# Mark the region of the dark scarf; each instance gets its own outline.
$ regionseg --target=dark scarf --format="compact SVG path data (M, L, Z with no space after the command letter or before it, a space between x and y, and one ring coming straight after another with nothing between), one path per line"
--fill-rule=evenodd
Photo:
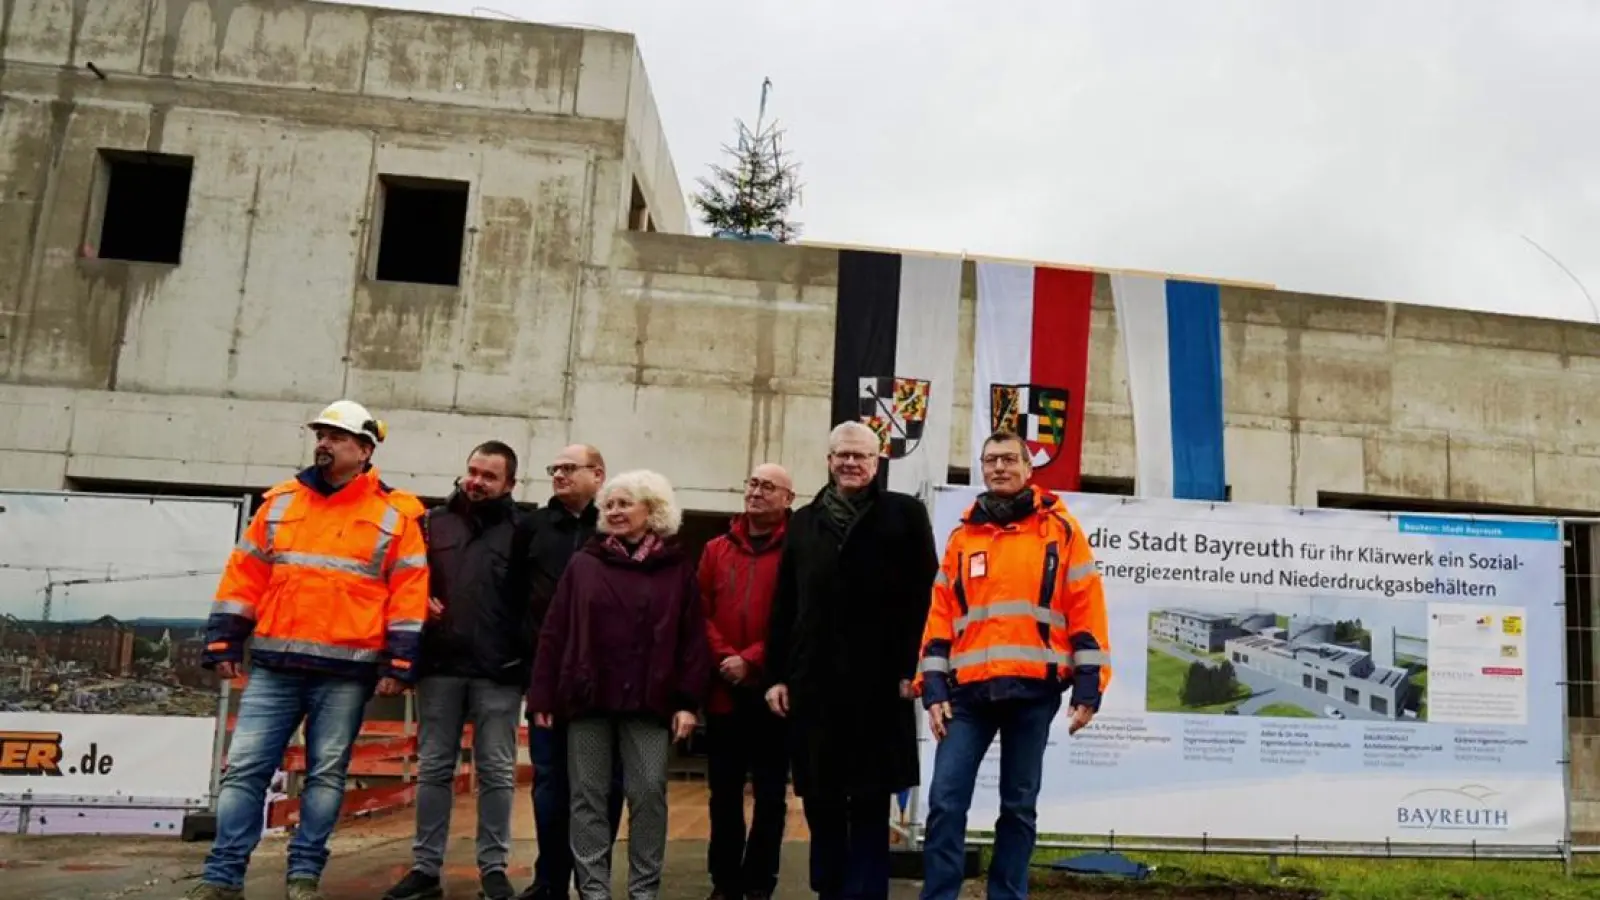
M864 490L852 496L845 496L831 480L820 495L824 524L837 535L841 542L847 538L854 527L871 507L875 499L876 491L875 486L870 485Z
M637 563L642 562L663 549L664 543L661 538L653 533L648 532L635 544L631 544L614 535L607 536L604 540L604 547L618 557Z
M1011 497L1003 497L990 492L984 492L977 498L972 517L974 523L990 523L1003 526L1022 520L1036 511L1035 492L1029 487Z
M466 521L474 536L480 535L487 529L497 524L511 515L515 508L514 502L509 494L485 500L475 501L471 499L458 487L446 501L447 507Z

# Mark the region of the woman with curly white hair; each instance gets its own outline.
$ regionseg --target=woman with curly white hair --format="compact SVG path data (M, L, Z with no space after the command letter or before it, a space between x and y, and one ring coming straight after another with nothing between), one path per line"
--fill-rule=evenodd
M658 895L667 833L667 766L672 742L689 738L710 682L710 652L699 600L695 561L675 538L682 520L669 481L653 471L634 471L617 475L599 492L600 532L583 547L565 570L539 636L528 706L537 727L566 727L571 795L571 842L580 900L610 900L612 833L607 812L615 751L621 754L624 792L629 810L629 899L640 900Z

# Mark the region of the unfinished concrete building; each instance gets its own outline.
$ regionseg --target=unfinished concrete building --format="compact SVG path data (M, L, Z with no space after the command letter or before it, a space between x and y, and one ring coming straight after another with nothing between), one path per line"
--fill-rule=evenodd
M387 479L430 497L445 495L474 441L504 439L532 462L519 497L541 501L548 490L537 465L569 440L601 445L614 470L648 464L671 477L688 509L712 514L737 508L741 481L755 460L786 463L807 495L823 483L838 253L825 247L744 244L690 236L684 196L634 37L623 34L285 0L9 0L0 45L0 487L222 492L262 489L310 460L300 423L331 398L354 396L389 420L393 435L378 457ZM1594 512L1600 505L1600 327L1227 286L1222 293L1227 460L1233 500L1289 504ZM1083 462L1087 490L1127 491L1133 473L1132 424L1107 275L1098 276ZM1600 540L1574 529L1571 670L1575 766L1579 821L1600 829L1593 562ZM966 266L957 384L971 383L974 277ZM969 458L968 398L957 400L952 458Z
M565 440L572 409L589 408L575 356L595 311L587 306L624 230L684 232L685 205L637 47L629 35L276 0L123 0L70 4L7 2L0 146L0 350L6 380L0 463L6 485L60 486L66 479L253 486L270 482L305 455L296 427L306 405L349 394L387 415L398 439L385 450L384 467L427 494L447 486L465 435L497 434L539 454Z

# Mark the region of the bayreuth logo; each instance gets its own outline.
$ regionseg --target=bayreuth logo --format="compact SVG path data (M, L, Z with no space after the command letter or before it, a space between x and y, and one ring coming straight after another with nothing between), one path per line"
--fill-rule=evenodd
M63 776L60 763L64 752L61 745L62 734L58 732L36 732L0 731L0 775L30 775Z
M931 387L930 380L896 377L865 377L860 380L858 417L879 436L880 455L892 460L905 457L915 450L923 436Z
M1482 830L1503 831L1510 827L1508 811L1491 802L1499 793L1482 784L1470 784L1457 788L1426 788L1413 791L1398 799L1396 809L1396 823L1399 828L1414 830Z

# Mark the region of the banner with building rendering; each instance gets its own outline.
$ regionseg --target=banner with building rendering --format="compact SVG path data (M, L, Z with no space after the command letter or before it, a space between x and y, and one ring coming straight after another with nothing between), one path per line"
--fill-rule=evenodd
M238 535L243 500L0 491L0 680L0 759L5 774L31 776L0 779L0 804L21 800L35 803L203 806L208 802L219 687L213 675L199 666L205 621L221 570Z
M1565 837L1562 552L1559 524L1553 520L1457 518L1069 494L1065 499L1091 539L1105 583L1115 675L1095 723L1070 737L1061 716L1047 752L1037 826L1041 834L1269 840L1554 846ZM998 810L998 740L982 768L968 828L989 831ZM947 486L934 493L934 526L942 544L979 489ZM923 787L931 783L935 745L923 724Z

